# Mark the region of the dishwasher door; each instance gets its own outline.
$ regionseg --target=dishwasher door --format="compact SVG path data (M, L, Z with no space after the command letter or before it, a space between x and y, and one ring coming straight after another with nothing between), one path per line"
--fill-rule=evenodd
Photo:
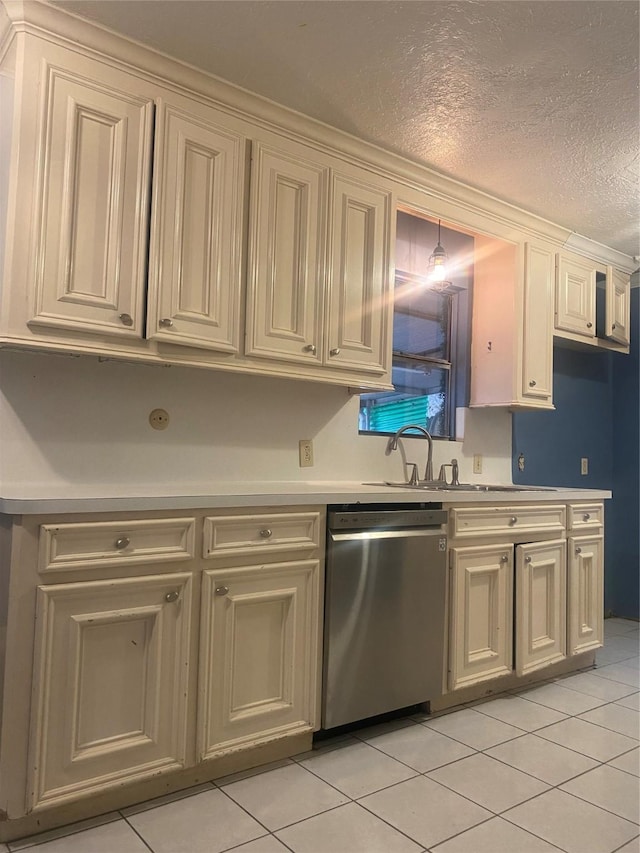
M445 619L446 560L445 511L426 511L430 526L403 526L401 513L388 513L395 517L386 521L376 512L377 527L351 529L332 529L330 516L327 557L322 727L328 729L427 701L442 694ZM416 523L417 512L412 512L408 521ZM355 523L366 524L365 513Z

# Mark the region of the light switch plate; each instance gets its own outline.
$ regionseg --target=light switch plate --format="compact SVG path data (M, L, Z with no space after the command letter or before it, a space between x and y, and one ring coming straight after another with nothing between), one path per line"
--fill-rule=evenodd
M312 440L309 439L299 440L299 467L312 467L314 463L313 456L313 445Z

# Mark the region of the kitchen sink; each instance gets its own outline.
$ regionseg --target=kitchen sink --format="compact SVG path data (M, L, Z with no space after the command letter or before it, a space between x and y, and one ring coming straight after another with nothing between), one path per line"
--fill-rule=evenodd
M557 491L552 487L533 486L523 485L489 484L459 484L455 485L440 483L421 483L413 485L405 482L399 482L383 481L385 482L365 483L362 485L388 486L396 488L402 488L411 490L426 491L482 492L508 492L531 491Z

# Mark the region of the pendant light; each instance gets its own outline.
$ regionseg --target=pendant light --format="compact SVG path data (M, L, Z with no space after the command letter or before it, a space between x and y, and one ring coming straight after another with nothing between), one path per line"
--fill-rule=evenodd
M446 287L450 282L448 279L448 256L440 241L440 236L441 224L439 219L438 224L438 240L437 244L428 260L427 279L429 285L438 288Z

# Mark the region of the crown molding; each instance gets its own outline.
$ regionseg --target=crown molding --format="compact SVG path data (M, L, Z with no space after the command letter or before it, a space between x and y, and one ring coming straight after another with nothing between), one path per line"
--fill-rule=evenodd
M612 248L606 246L574 232L572 232L562 247L583 256L587 257L630 274L637 270L638 264L632 257Z

